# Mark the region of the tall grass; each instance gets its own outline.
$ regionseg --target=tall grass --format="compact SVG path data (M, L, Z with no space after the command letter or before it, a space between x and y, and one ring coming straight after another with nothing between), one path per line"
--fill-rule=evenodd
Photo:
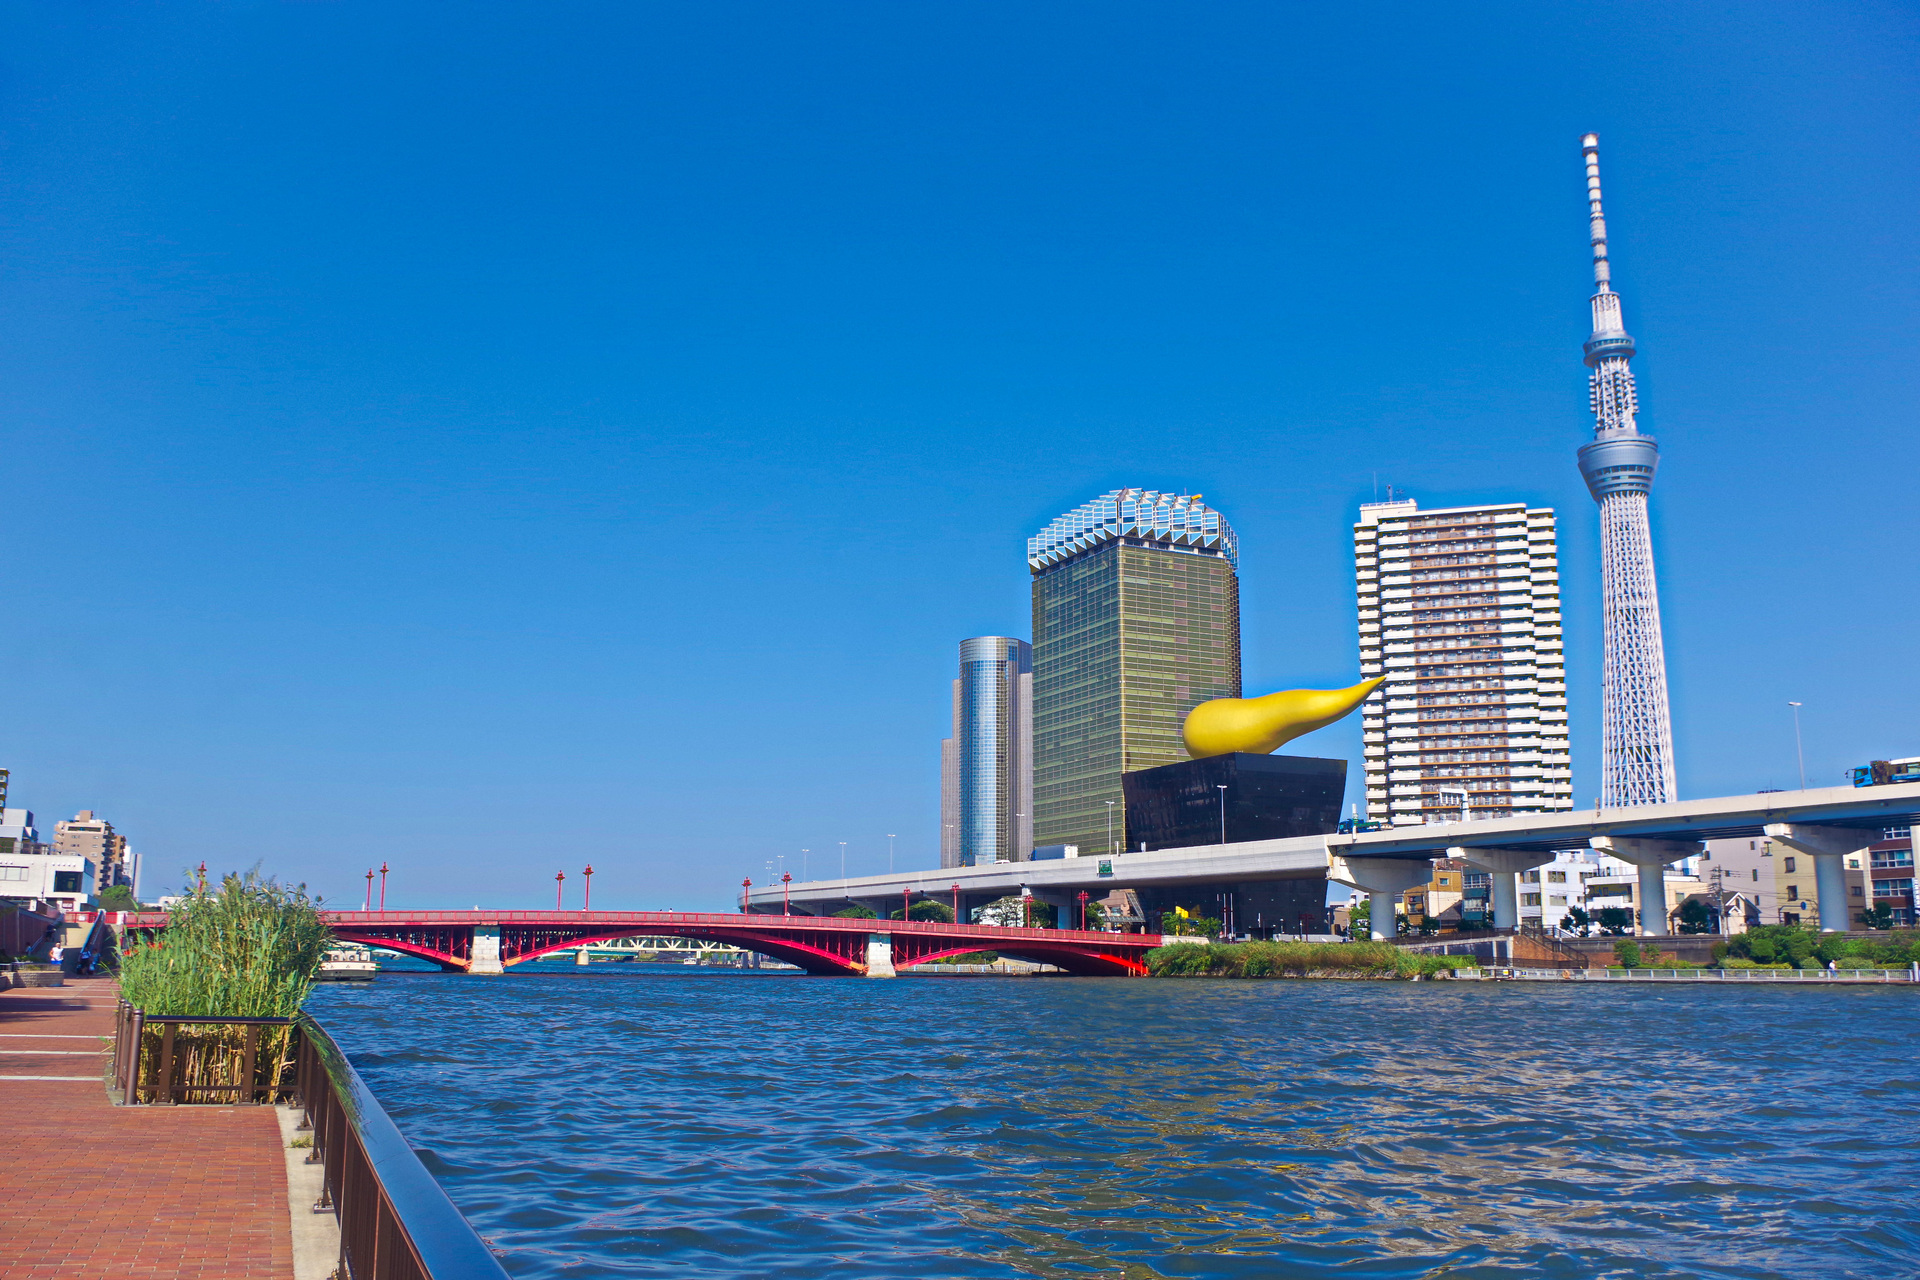
M1255 942L1240 944L1176 944L1153 949L1146 954L1150 973L1156 977L1280 978L1295 977L1404 979L1474 966L1472 958L1410 954L1397 946L1376 942L1320 943L1290 942Z
M213 892L197 891L173 907L166 930L131 943L121 957L120 981L123 997L147 1014L222 1017L292 1017L305 1002L332 935L304 886L285 886L254 871L226 876ZM180 1078L187 1086L238 1083L244 1033L239 1027L180 1027L175 1054L184 1056ZM291 1054L291 1037L287 1028L270 1028L260 1039L260 1064L277 1083ZM157 1072L159 1028L150 1029L142 1056Z

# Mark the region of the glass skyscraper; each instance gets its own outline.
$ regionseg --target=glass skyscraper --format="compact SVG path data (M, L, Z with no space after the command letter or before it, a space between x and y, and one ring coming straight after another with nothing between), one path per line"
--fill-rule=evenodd
M1040 845L1075 844L1084 855L1128 848L1121 774L1187 759L1180 731L1187 712L1204 700L1241 695L1236 536L1225 518L1195 495L1116 489L1057 518L1027 544L1033 603L1034 842Z
M942 743L942 867L967 866L1026 860L1033 848L1032 649L1027 642L1007 636L974 637L960 642L959 675L953 682L953 736Z

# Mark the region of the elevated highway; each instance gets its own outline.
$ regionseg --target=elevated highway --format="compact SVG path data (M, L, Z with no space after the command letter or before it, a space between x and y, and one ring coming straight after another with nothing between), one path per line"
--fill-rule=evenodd
M1007 863L753 887L745 899L750 912L801 910L826 914L852 903L896 907L907 897L960 902L963 912L1005 895L1027 895L1052 904L1073 922L1080 892L1101 897L1114 888L1181 889L1203 902L1197 891L1294 880L1332 880L1387 898L1428 880L1432 859L1454 856L1494 872L1496 923L1515 925L1512 876L1551 859L1553 851L1593 848L1641 866L1643 887L1658 886L1661 868L1699 851L1699 841L1732 837L1765 837L1814 857L1825 929L1848 927L1847 904L1840 867L1842 857L1875 841L1883 828L1912 827L1920 816L1920 783L1868 787L1832 787L1683 801L1613 810L1588 810L1275 840L1207 845L1034 862ZM1650 909L1643 891L1643 928L1658 936L1666 933L1664 905ZM1503 885L1507 919L1499 919Z

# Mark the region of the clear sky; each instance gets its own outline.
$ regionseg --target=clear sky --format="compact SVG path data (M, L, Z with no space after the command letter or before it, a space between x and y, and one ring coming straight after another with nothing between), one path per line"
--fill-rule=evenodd
M716 907L781 854L787 869L883 871L891 831L901 866L937 866L938 750L959 638L1030 631L1023 539L1056 513L1117 485L1202 491L1240 530L1248 692L1357 679L1349 523L1378 480L1431 504L1515 499L1560 510L1578 802L1598 793L1597 526L1573 459L1591 429L1581 360L1590 289L1579 134L1599 131L1613 250L1646 413L1665 455L1653 503L1683 796L1798 785L1788 699L1802 701L1810 782L1874 757L1920 754L1915 409L1920 18L1905 4L820 4L20 3L0 3L0 438L6 487L3 765L43 828L85 806L109 816L150 859L149 895L191 863L252 864L356 902L367 866L392 864L390 905L542 905L556 870L595 865L596 905ZM1299 741L1298 751L1359 759L1356 721Z

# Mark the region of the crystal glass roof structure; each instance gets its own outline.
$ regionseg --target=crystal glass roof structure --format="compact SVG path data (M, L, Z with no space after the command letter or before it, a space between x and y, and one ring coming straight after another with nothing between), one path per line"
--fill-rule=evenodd
M1143 489L1112 490L1054 519L1045 529L1028 540L1028 561L1034 573L1112 541L1123 540L1170 550L1221 556L1237 568L1237 535L1221 513L1205 505L1200 494L1178 495Z

